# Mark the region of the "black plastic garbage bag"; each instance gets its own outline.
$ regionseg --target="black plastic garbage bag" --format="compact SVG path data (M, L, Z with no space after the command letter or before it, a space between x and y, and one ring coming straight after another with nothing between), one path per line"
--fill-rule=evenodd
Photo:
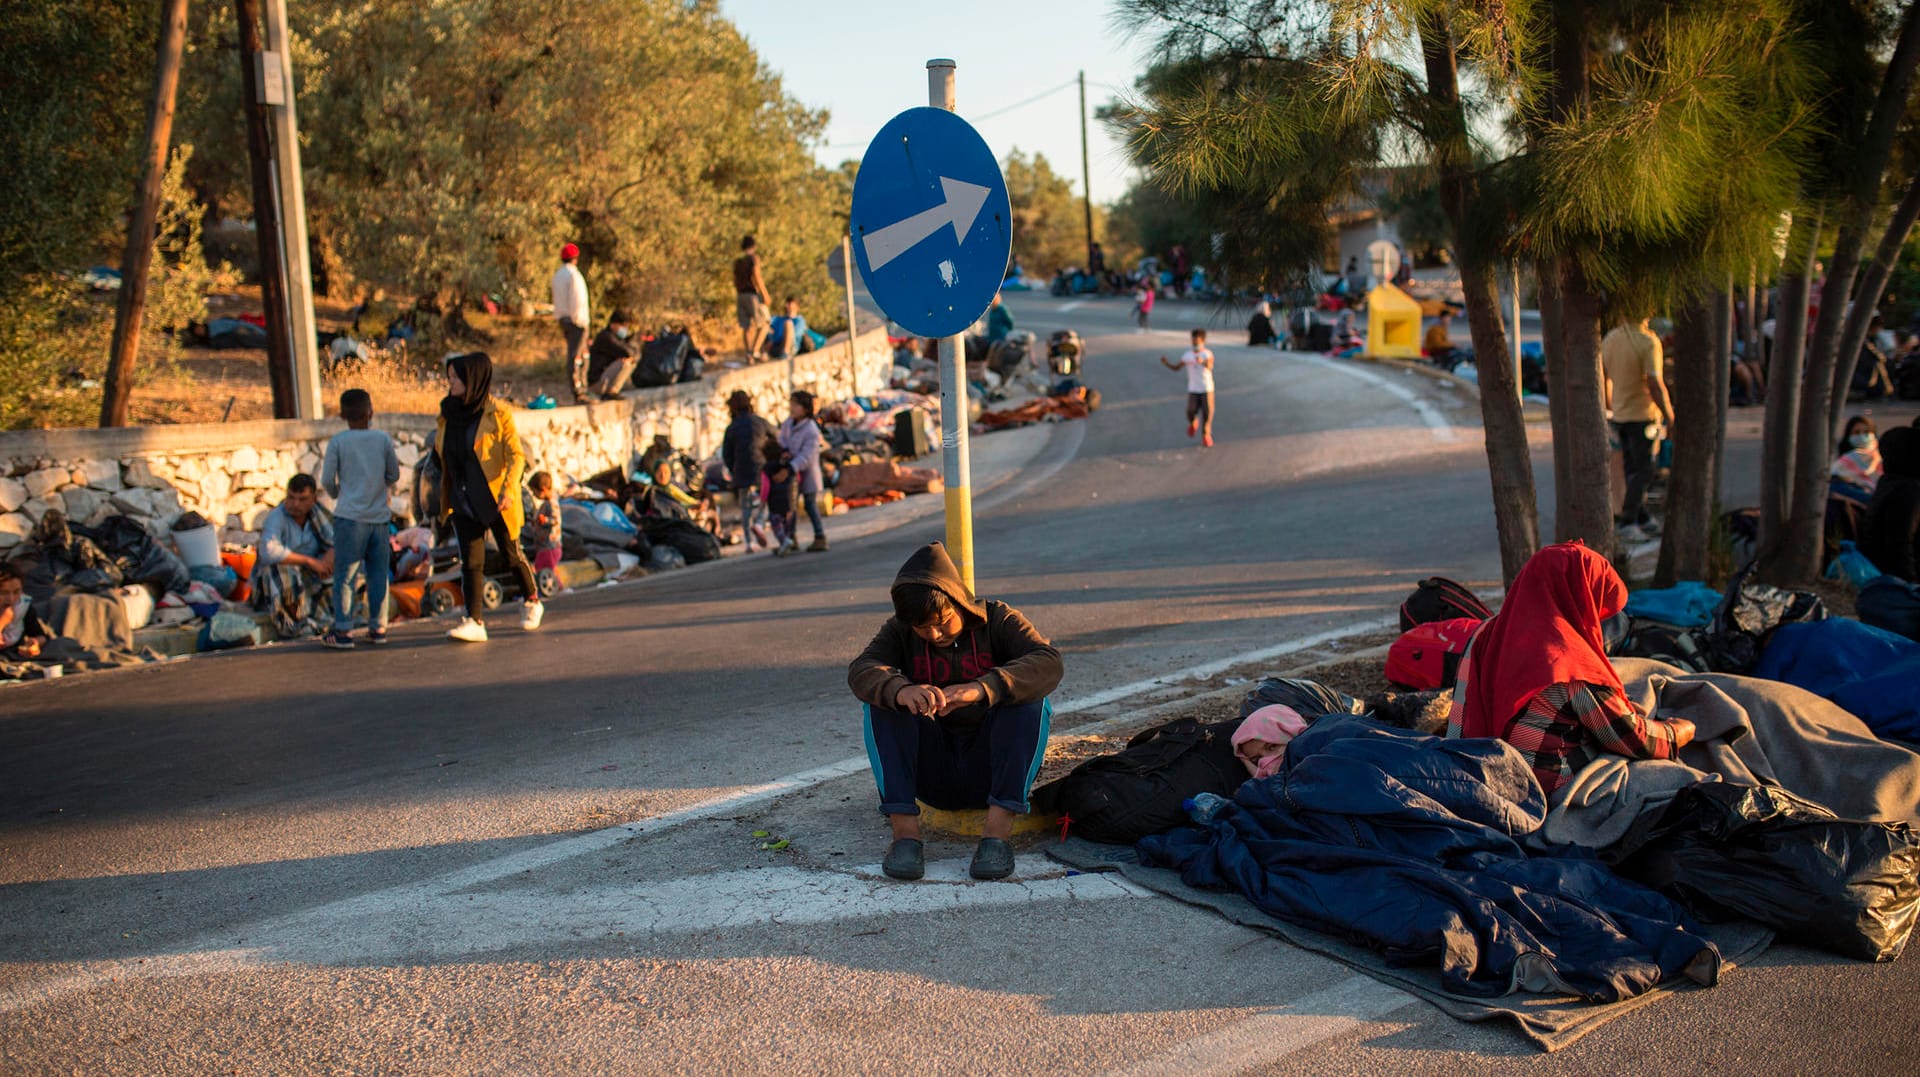
M647 516L638 521L644 535L655 546L671 546L679 550L689 565L719 559L722 555L722 546L717 536L691 521L657 516Z
M650 550L650 545L644 535L618 529L600 521L587 509L575 504L562 504L562 541L563 557L570 559L589 556L592 549L603 549L635 553L644 559Z
M685 367L691 346L690 338L683 332L662 332L642 345L641 357L631 377L631 384L636 388L647 388L671 385L679 381Z
M1698 914L1744 917L1779 930L1787 938L1861 960L1886 961L1898 958L1920 915L1920 843L1909 824L1847 820L1781 789L1703 781L1683 789L1663 814L1642 818L1608 856L1619 874L1642 882L1678 900Z
M114 563L125 582L153 584L163 593L183 593L191 586L192 580L185 563L157 540L144 526L123 514L108 518L97 527L70 526L74 535L92 539Z
M1243 719L1262 707L1275 704L1290 707L1304 717L1310 719L1326 714L1359 714L1364 712L1361 702L1352 697L1311 680L1291 678L1265 678L1249 691L1240 708L1240 715Z
M1754 567L1749 565L1735 576L1713 618L1697 640L1699 650L1709 671L1746 675L1758 659L1771 632L1783 624L1825 620L1828 614L1823 601L1814 593L1746 582Z

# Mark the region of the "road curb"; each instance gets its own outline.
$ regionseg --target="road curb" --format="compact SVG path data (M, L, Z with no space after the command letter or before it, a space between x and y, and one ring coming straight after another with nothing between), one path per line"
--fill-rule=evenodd
M1361 362L1377 366L1402 369L1436 381L1457 386L1468 392L1478 401L1480 394L1480 387L1478 382L1424 363L1388 357L1375 357L1363 355L1346 361ZM1523 412L1528 423L1549 422L1550 416L1545 406L1523 400ZM1340 361L1338 357L1322 353L1305 352L1296 354L1317 355L1335 361Z

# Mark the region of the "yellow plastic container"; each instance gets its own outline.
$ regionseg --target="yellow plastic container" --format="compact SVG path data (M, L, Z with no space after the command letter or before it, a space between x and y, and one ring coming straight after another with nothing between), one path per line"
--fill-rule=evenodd
M1421 359L1421 339L1422 308L1418 302L1392 284L1382 284L1369 292L1367 301L1368 333L1366 352L1370 357L1412 359Z

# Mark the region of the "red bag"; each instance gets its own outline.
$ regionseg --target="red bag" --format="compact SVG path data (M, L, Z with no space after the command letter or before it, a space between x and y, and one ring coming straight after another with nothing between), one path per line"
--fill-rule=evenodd
M1455 683L1458 666L1476 632L1484 622L1475 618L1457 618L1418 624L1406 632L1389 647L1386 663L1386 678L1394 684L1409 689L1426 691L1452 687Z

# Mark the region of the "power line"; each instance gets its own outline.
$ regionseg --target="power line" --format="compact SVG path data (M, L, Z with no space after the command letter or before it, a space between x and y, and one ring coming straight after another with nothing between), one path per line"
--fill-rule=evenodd
M1071 79L1056 86L1027 98L980 115L969 118L969 122L977 123L996 118L1005 114L1038 102L1062 91L1077 86L1078 79ZM821 149L828 150L861 148L870 144L866 141L825 144Z
M1070 79L1065 82L1031 97L978 116L972 117L972 122L976 123L988 120L1037 102L1062 91L1077 85L1077 79Z

